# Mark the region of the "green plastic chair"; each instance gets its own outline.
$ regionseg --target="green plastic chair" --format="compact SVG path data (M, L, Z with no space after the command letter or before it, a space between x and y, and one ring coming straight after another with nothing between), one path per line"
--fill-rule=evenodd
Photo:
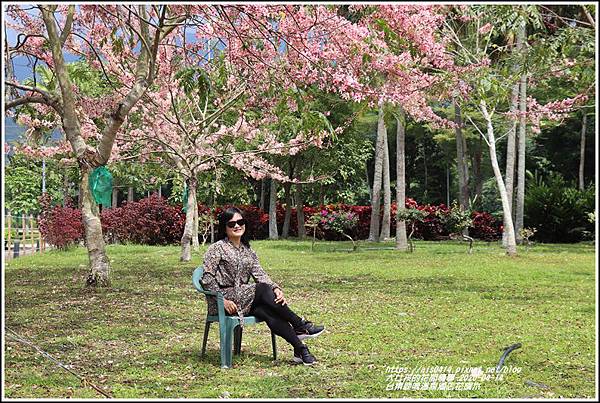
M208 304L208 296L215 296L217 299L217 305L218 315L211 315L207 314L201 353L201 357L204 358L209 330L211 323L215 322L219 323L220 345L221 368L231 368L232 364L232 341L235 348L233 353L239 355L241 351L242 330L239 325L240 321L238 316L228 316L224 308L224 298L222 292L213 292L204 290L200 282L203 274L203 265L195 269L192 278L192 282L197 291L205 294ZM244 326L256 324L264 321L254 316L244 316ZM276 339L276 335L271 331L271 336L273 352L273 359L277 360Z

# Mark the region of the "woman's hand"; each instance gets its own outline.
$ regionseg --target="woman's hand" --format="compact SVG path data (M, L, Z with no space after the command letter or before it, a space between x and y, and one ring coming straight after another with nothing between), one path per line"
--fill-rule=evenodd
M227 313L232 314L236 313L237 311L237 306L233 301L226 299L224 299L224 307Z
M280 288L276 288L273 290L276 297L274 301L276 303L281 303L282 305L286 305L287 303L286 299L284 297L283 292Z

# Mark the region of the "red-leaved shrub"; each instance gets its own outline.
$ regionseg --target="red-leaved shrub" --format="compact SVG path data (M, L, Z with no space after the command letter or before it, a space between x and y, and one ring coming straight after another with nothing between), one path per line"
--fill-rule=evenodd
M480 212L474 211L471 216L473 220L473 224L469 229L469 235L474 238L489 241L493 241L498 240L501 236L502 230L501 225L501 221L497 219L488 212Z
M178 243L182 237L185 221L185 214L180 206L170 206L165 199L156 195L152 195L138 201L128 202L120 207L102 210L101 216L103 231L107 240L139 244L156 245L165 245Z
M179 244L183 233L186 215L182 210L182 205L173 206L168 204L166 199L153 195L147 198L127 203L117 208L103 209L101 216L103 232L108 243L117 242L156 245ZM71 207L51 206L49 198L41 200L40 230L48 242L61 248L80 242L84 233L80 210ZM406 198L405 208L416 208L429 213L423 222L416 223L413 239L435 240L448 234L441 218L450 211L445 204L435 205L419 205L414 199ZM358 222L348 234L355 239L368 239L372 207L341 204L316 207L305 206L303 210L306 221L314 213L338 211L353 212L358 218ZM487 241L498 240L501 236L501 222L487 212L472 212L473 224L469 229L470 236ZM268 213L253 205L239 205L247 222L246 229L251 240L268 239ZM347 239L335 231L318 226L315 234L319 239L332 240ZM298 237L296 208L292 208L288 236ZM278 204L276 212L278 225L278 232L281 237L285 215L285 205ZM396 219L396 203L391 204L391 215L390 236L395 237ZM216 220L219 214L231 205L217 206L213 212L213 216ZM199 214L205 214L210 211L210 207L198 204ZM312 229L306 228L306 236L312 236ZM214 231L218 231L217 224Z
M40 197L40 203L41 211L38 224L40 232L46 242L60 249L64 249L77 244L84 239L84 230L81 210L72 207L68 201L65 207L59 205L51 206L51 197L45 194Z

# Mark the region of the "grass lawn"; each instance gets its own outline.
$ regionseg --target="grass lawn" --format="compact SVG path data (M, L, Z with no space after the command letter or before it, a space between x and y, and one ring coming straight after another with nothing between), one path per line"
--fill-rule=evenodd
M224 394L234 398L441 398L595 397L595 250L593 245L536 245L527 251L520 249L517 258L507 258L498 244L476 243L473 255L466 255L466 245L456 242L417 242L415 253L399 253L389 248L392 244L364 244L358 252L348 253L350 242L318 242L311 253L309 241L257 241L252 244L269 276L283 287L291 309L328 329L319 338L306 341L319 363L311 367L291 364L292 347L278 337L279 360L272 362L269 328L263 323L245 328L241 356L235 356L232 369L220 369L217 324L212 325L205 360L199 358L206 307L205 298L191 287L191 271L201 263L205 247L188 263L180 263L178 247L110 246L112 288L91 291L83 286L87 271L87 251L81 247L68 252L51 251L41 255L20 257L5 264L5 324L116 398L216 398ZM4 394L11 398L103 398L100 394L28 346L5 336L4 365ZM479 390L388 390L390 366L410 370L426 367L496 367L505 346L523 343L506 358L504 379L481 381Z

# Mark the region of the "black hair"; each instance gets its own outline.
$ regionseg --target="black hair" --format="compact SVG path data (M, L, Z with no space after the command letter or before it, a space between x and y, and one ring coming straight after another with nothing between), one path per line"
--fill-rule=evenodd
M220 213L218 217L219 222L217 240L221 240L227 238L226 228L227 222L231 220L236 213L240 214L244 219L244 215L243 211L236 207L230 207ZM242 236L240 241L244 246L250 247L249 236L249 229L248 222L246 222L244 234Z

